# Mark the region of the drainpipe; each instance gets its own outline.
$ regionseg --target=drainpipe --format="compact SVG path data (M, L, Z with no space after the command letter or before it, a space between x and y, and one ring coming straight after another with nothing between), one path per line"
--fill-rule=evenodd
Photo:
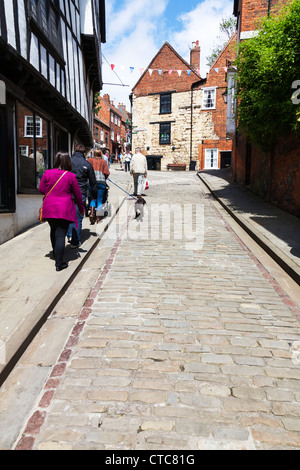
M133 133L132 135L133 127L133 116L132 112L133 108L132 103L133 105L133 95L132 92L129 96L130 103L131 107L131 121L130 126L131 140L130 145L132 153L133 151Z
M192 152L193 140L193 92L196 85L200 85L199 84L204 82L204 80L199 80L201 81L194 82L191 86L191 124L190 143L190 163L189 170L195 170L196 163L196 161L194 165Z
M192 153L193 135L193 96L194 82L191 86L191 119L190 144L190 161L189 170L193 169L192 168Z
M272 0L268 0L268 16L270 16L271 8L272 4Z

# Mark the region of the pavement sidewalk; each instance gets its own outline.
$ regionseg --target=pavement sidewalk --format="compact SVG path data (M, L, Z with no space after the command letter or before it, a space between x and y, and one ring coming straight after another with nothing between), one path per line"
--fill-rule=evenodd
M269 203L265 202L260 198L245 188L231 182L231 169L213 170L198 172L198 177L205 184L212 194L239 224L289 275L296 282L300 285L300 219L283 211Z
M0 254L2 262L0 268L0 384L5 378L9 363L14 363L43 323L82 267L99 242L112 217L108 217L97 226L91 226L87 217L83 222L83 244L77 251L66 247L66 259L69 263L68 269L57 273L54 268L54 261L49 258L50 245L48 224L38 225L0 246ZM293 216L267 203L244 188L231 183L228 171L219 170L214 172L201 171L197 174L214 196L231 215L280 266L300 285L300 220ZM113 208L112 214L122 205L127 196L116 186L110 183L109 200ZM116 168L112 168L111 179L130 193L131 178Z
M5 379L10 368L18 359L71 283L79 272L86 261L98 244L113 219L114 215L119 209L127 197L125 193L110 182L109 201L111 205L111 216L104 219L99 224L91 225L88 218L83 218L82 245L79 249L72 249L66 245L65 258L69 265L67 269L56 273L54 261L49 258L51 249L48 223L39 224L1 245L0 250L1 263L0 270L0 385ZM126 190L130 191L129 179L119 182L116 170L112 169L110 178Z

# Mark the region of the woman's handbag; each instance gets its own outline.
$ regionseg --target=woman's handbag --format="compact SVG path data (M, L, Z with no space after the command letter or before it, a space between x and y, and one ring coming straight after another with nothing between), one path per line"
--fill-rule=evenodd
M55 187L67 172L68 171L65 171L53 186L46 196L43 198L43 202L41 208L40 206L38 217L38 221L42 223L46 221L45 220L43 217L43 205L46 199Z

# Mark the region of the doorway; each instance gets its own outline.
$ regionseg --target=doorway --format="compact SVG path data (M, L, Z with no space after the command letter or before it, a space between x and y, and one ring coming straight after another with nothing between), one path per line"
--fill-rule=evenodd
M231 166L231 162L232 152L230 151L221 151L221 169L227 168Z

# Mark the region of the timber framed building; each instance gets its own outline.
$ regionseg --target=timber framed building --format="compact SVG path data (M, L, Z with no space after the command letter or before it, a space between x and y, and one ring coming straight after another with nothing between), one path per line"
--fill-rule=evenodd
M101 43L105 42L105 0L0 0L0 243L6 241L35 223L37 219L36 215L41 202L41 196L37 189L42 175L45 170L53 167L53 161L57 151L62 150L71 153L75 143L82 143L88 148L93 146L93 124L94 94L102 89L101 59Z

